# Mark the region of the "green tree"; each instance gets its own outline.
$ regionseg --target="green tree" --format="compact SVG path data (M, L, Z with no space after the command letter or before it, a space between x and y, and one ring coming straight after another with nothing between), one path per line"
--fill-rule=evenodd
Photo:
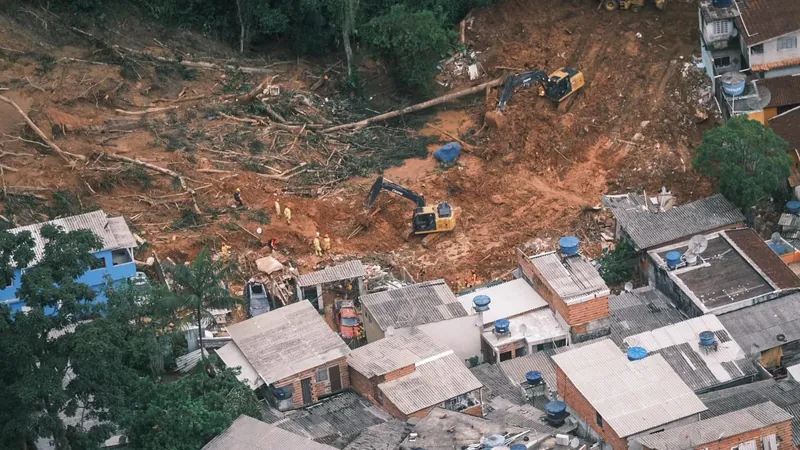
M615 249L602 256L599 260L599 272L604 281L609 285L616 286L631 280L633 275L634 270L638 262L638 254L632 242L627 239L623 239L616 245Z
M742 116L734 116L723 126L707 131L704 136L693 164L695 169L700 173L718 180L721 193L732 202L742 208L753 206L761 199L777 194L781 195L786 193L786 179L791 173L792 158L787 154L788 144L771 130L757 122Z
M243 300L231 296L224 284L230 277L235 267L220 260L215 261L209 249L205 247L190 265L177 265L172 269L173 273L174 291L188 311L191 311L191 317L198 330L199 347L202 348L203 329L202 322L204 318L213 319L208 312L209 309L218 308L232 308Z

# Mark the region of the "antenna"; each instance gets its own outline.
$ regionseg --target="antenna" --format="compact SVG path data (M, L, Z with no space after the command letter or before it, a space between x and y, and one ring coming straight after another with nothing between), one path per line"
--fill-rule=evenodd
M758 85L757 86L754 80L754 89L757 95L755 97L747 98L746 103L751 110L761 110L769 104L771 100L771 93L769 89L764 86Z
M708 242L706 237L702 235L696 235L690 239L687 251L692 253L696 255L702 254L706 250L708 246Z

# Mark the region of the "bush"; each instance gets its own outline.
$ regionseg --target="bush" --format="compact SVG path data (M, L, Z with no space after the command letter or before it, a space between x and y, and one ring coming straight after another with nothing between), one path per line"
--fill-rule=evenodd
M638 260L638 254L632 242L626 239L619 242L615 249L602 256L599 260L600 267L599 272L604 281L609 285L616 286L631 280Z

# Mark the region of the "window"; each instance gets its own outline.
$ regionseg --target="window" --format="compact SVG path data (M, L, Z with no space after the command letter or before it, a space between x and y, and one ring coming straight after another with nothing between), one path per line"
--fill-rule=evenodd
M718 21L714 21L713 24L714 34L717 35L729 34L730 30L730 22L726 20L720 20Z
M750 48L751 54L763 54L764 50L764 48L763 44L760 44L753 46Z
M527 346L524 346L517 349L516 349L515 353L515 357L518 357L527 355L528 351L526 350L528 350Z
M500 354L500 362L501 362L512 359L512 353L511 351L507 351Z
M725 56L727 57L715 58L714 60L714 64L715 68L726 68L731 66L731 62L730 57Z
M101 269L106 267L106 263L104 258L102 257L95 257L95 259L91 262L90 263L90 270L96 270Z
M789 37L778 38L777 43L777 50L780 51L784 50L797 49L797 36L787 36Z
M319 383L323 382L327 382L329 381L329 377L327 368L321 368L317 370L316 375L316 382Z
M603 426L603 420L602 416L598 413L596 413L596 422L598 426L602 428Z
M132 259L130 253L127 249L112 250L112 262L113 266L115 266L132 262Z

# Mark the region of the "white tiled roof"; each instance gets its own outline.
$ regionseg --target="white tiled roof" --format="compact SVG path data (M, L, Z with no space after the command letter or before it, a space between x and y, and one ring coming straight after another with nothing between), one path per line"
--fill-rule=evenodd
M597 297L608 296L611 292L596 268L583 255L578 255L562 258L554 252L549 252L530 257L531 261L547 282L564 301L569 305L585 302Z
M468 313L477 314L473 308L473 298L480 295L490 296L491 300L488 311L483 312L482 316L484 325L491 324L497 319L513 317L531 311L549 307L546 302L525 280L520 278L485 288L479 288L475 291L458 297L459 301Z
M409 366L426 359L447 352L448 349L436 342L425 334L413 328L410 335L399 335L389 336L353 350L348 357L348 363L350 367L368 378L385 374Z
M309 301L300 301L228 327L228 332L237 346L265 383L272 383L288 377L346 356L350 350L343 340L331 329Z
M554 361L609 426L622 438L682 419L707 409L695 394L660 355L651 355L641 360L631 362L611 340L607 339L553 356Z
M555 317L553 311L548 308L544 308L536 311L531 311L513 318L509 320L510 324L508 333L501 335L496 334L493 330L483 331L482 336L485 341L496 348L524 339L528 345L546 343L551 343L566 338L569 334L568 330L564 329Z
M438 405L444 401L481 388L482 384L466 367L463 361L453 353L448 354L418 365L413 373L378 385L384 396L388 399L404 414L410 414L431 406Z
M248 384L252 389L256 389L265 383L259 376L255 368L250 363L238 347L235 342L231 342L216 350L217 356L222 360L226 367L231 368L240 367L240 372L237 376L237 379Z
M321 444L309 439L247 416L243 415L237 418L230 427L203 447L201 450L335 450L335 448L327 445Z

